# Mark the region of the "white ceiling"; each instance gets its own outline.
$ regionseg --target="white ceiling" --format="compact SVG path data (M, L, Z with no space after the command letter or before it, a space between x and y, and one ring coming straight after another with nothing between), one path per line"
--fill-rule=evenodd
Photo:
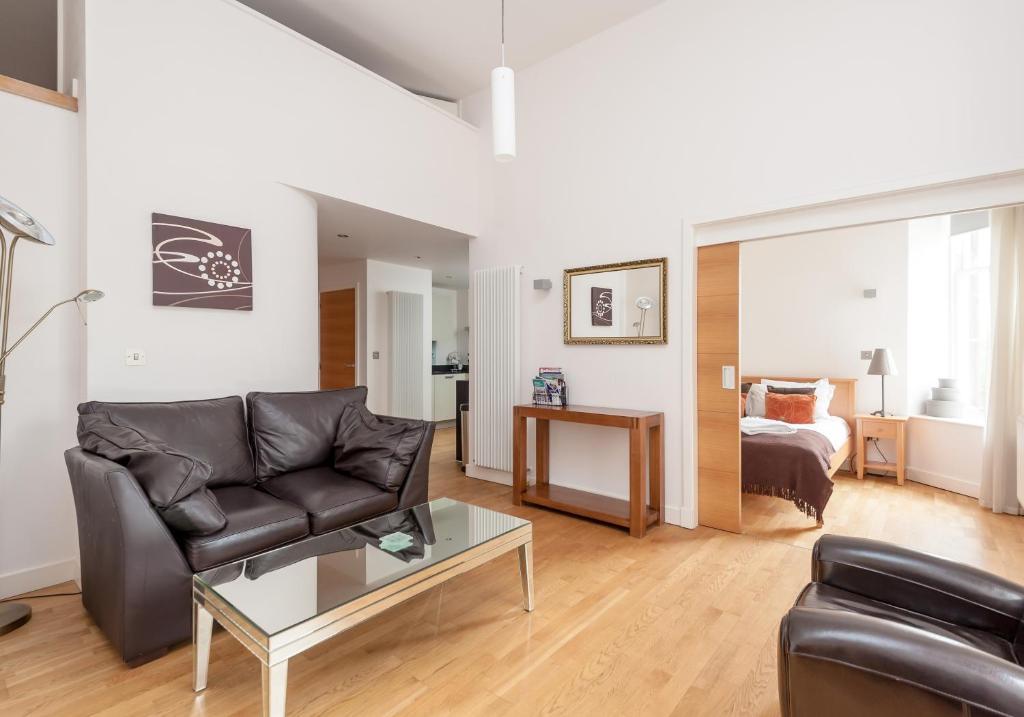
M451 288L467 288L469 283L468 256L469 236L446 229L327 196L311 193L318 203L318 238L319 258L320 264L335 263L357 259L373 259L396 264L428 269L433 272L433 285ZM348 234L348 238L339 238L337 234Z
M489 84L489 72L499 62L500 0L241 0L241 2L390 80L413 91L451 98L462 98ZM663 1L661 0L505 0L507 64L519 70L589 37Z

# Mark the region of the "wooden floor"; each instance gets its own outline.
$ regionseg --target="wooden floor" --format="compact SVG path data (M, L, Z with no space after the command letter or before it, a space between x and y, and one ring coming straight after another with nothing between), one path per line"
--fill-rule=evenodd
M704 528L692 531L665 525L638 541L617 529L530 507L512 508L508 488L465 478L453 465L453 431L442 431L435 445L431 492L518 514L535 521L536 612L524 614L514 552L440 586L290 661L287 711L292 715L754 715L776 715L776 632L779 620L809 576L809 547L822 531L787 502L756 496L743 500L750 533L739 536ZM74 597L34 601L36 614L28 626L0 639L0 715L255 715L260 705L258 661L222 630L214 635L208 690L196 698L190 688L190 646L181 646L162 659L133 670L124 667ZM826 531L888 539L953 557L1024 582L1024 520L985 512L971 499L907 482L902 489L886 478L861 482L841 475L826 515Z

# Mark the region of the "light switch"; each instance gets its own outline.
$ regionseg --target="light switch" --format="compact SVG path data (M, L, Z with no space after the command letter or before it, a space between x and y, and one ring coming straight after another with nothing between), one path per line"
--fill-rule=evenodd
M146 356L144 350L140 349L126 349L125 358L125 365L130 366L138 366L146 364Z
M735 378L736 371L735 366L722 366L722 389L732 390L736 388L736 376Z
M862 350L860 353L860 358L863 360L871 360L873 356L873 350Z
M379 359L380 357L380 352L378 351L373 351L372 354L372 359Z

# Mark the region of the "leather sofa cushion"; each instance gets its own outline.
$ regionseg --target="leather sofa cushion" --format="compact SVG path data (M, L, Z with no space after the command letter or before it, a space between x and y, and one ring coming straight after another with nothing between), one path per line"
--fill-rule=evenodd
M107 413L114 422L134 428L208 464L212 472L207 485L211 488L230 485L247 485L256 482L245 424L244 405L240 397L235 396L216 399L172 402L132 403L87 402L78 406L79 414Z
M247 395L248 418L257 478L261 480L298 470L330 464L339 418L346 405L353 402L365 404L367 392L366 386L346 389L306 392L252 392Z
M200 571L283 545L306 536L309 532L309 523L306 511L294 504L280 500L256 488L245 486L230 486L216 489L212 491L227 517L227 524L223 529L209 536L185 538L182 542L183 550L193 570Z
M203 536L212 534L222 529L227 524L227 517L212 491L203 486L199 490L159 511L160 517L174 532L185 535Z
M125 466L142 487L152 505L157 509L165 523L177 532L192 535L206 535L220 530L226 523L226 517L206 486L211 474L211 468L207 463L179 451L131 427L118 425L105 413L89 413L79 416L78 431L79 444L83 449Z
M796 601L797 606L822 609L832 609L865 615L921 630L985 652L996 657L1017 663L1012 646L1008 641L991 633L950 623L890 605L822 583L810 583Z
M398 501L397 494L381 490L372 484L343 475L326 466L320 466L274 477L262 483L261 488L280 499L302 506L309 514L311 533L322 534L397 509Z
M384 491L397 492L403 484L424 437L427 425L421 421L381 418L375 416L362 404L351 404L346 406L340 417L334 449L334 467L336 471L372 484Z

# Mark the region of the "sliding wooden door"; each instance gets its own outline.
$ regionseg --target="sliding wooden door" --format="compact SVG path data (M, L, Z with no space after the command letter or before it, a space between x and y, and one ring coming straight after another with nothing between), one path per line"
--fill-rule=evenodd
M320 298L320 389L346 388L356 385L356 333L357 329L355 288L321 293Z
M731 243L698 248L697 253L696 328L698 492L698 520L701 525L741 533L741 469L740 422L739 313L740 291L739 243ZM733 388L723 387L725 366L733 368Z

